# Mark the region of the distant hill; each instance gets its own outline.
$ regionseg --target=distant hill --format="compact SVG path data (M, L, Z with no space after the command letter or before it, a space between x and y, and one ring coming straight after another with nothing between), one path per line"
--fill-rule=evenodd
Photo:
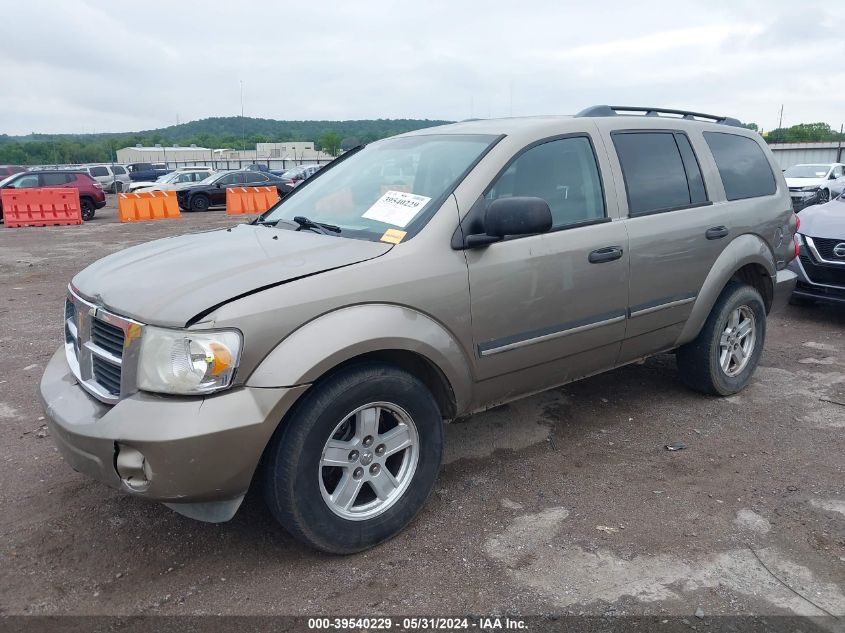
M0 164L47 164L107 161L112 159L117 149L138 144L146 145L163 144L196 145L213 148L254 148L256 143L304 140L319 142L321 136L330 132L336 133L349 144L364 143L408 131L450 123L450 121L419 119L385 119L338 121L286 121L246 117L214 117L158 129L136 132L88 134L33 134L22 136L0 135Z

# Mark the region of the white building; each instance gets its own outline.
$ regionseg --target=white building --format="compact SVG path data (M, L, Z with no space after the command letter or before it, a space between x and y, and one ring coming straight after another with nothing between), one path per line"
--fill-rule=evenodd
M194 146L189 147L157 145L153 147L134 146L117 150L117 163L128 164L142 162L163 162L212 160L212 149Z
M296 141L279 143L258 143L256 146L257 158L269 159L280 158L284 159L317 158L317 153L314 147L314 142Z

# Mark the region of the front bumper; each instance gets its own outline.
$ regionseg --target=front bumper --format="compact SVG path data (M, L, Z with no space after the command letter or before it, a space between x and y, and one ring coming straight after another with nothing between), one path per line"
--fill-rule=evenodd
M788 269L777 271L774 281L773 290L773 298L770 312L781 309L786 304L794 289L796 284L797 278L794 272Z
M40 399L46 412L49 429L64 459L76 470L116 489L151 500L181 504L203 503L239 499L247 490L263 450L285 413L308 387L280 388L236 388L206 397L173 397L139 392L111 406L99 402L81 388L69 369L63 348L57 351L48 364L40 385ZM146 485L141 488L129 484L117 471L117 461L121 450L128 454L134 450L144 456L148 476Z
M790 195L794 212L797 213L802 210L819 202L821 199L820 195L821 189L811 191L794 191L790 190Z
M797 282L794 295L801 298L834 303L845 303L845 266L837 266L817 261L806 245L802 244L800 257L794 260L787 267L797 275Z

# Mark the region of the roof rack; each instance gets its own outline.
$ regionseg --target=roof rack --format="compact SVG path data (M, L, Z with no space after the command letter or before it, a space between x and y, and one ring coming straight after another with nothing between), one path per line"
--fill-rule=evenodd
M659 116L662 114L680 115L680 118L687 120L697 120L702 119L712 121L716 123L738 127L742 127L742 123L735 118L708 114L690 111L673 109L631 106L619 106L598 105L587 108L577 113L575 117L604 117L624 115L628 113L645 113L645 116Z

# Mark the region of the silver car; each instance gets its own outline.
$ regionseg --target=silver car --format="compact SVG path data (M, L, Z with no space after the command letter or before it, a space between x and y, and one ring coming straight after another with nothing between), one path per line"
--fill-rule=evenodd
M839 303L845 304L845 193L839 197L825 204L808 207L801 212L798 238L800 246L800 257L791 263L790 268L799 276L792 298L792 303L805 304L817 301Z
M252 482L259 481L271 513L298 539L320 550L349 554L395 536L420 511L435 483L443 451L443 422L664 352L675 350L680 377L693 389L720 396L736 393L749 383L763 351L768 314L790 296L797 276L785 267L795 255L795 219L786 183L761 137L732 119L682 111L596 106L573 117L544 117L466 122L408 133L353 150L319 171L254 223L151 242L110 255L75 275L67 291L63 343L44 371L40 393L57 446L70 466L134 497L159 501L190 517L221 522L233 517Z

